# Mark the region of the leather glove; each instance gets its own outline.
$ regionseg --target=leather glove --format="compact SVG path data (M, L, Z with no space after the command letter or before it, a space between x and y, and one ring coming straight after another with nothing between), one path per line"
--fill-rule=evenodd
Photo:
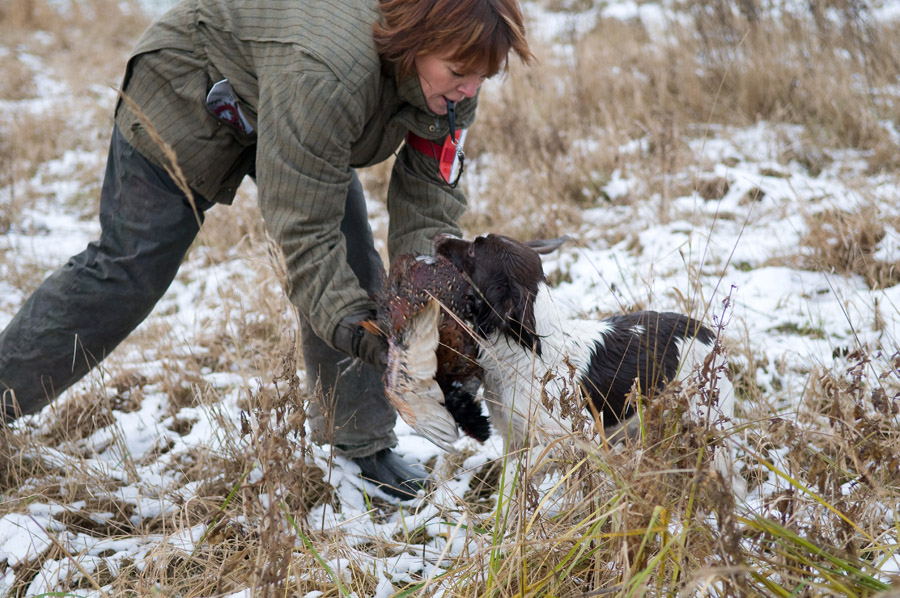
M349 355L375 367L381 372L386 368L387 349L387 340L382 336L374 333L360 325L364 321L375 318L371 312L353 314L341 320L333 334L333 347Z

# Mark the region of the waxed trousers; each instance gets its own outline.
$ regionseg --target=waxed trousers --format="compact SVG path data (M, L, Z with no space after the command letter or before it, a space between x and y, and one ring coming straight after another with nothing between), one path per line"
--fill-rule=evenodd
M196 210L168 174L135 151L114 128L100 202L101 236L47 278L29 297L0 336L0 416L5 422L41 409L95 367L146 318L172 282L203 221L204 211L214 205L194 193ZM310 391L318 390L309 411L314 440L335 444L336 450L348 457L365 456L397 443L392 430L397 416L385 399L379 373L375 369L349 359L316 336L304 320L300 326ZM381 261L374 246L361 185L354 173L341 228L347 238L348 261L365 289L374 293L381 284Z

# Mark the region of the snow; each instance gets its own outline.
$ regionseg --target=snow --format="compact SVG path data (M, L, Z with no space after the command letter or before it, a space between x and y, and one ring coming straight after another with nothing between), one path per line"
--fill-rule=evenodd
M9 567L15 567L19 564L34 558L41 553L52 544L48 532L63 531L65 526L58 523L54 524L49 520L30 514L22 514L15 513L4 516L0 521L0 558L5 559Z
M758 373L760 383L802 385L810 365L833 367L835 348L862 345L894 352L900 333L900 287L872 291L860 277L808 271L777 263L779 258L794 253L804 227L803 214L832 208L851 209L870 202L891 203L900 193L894 180L873 178L866 196L844 183L847 172L859 173L862 156L851 151L833 154L834 162L816 177L794 162L786 166L772 158L785 150L784 141L800 134L800 129L762 122L743 129L713 128L691 145L699 164L710 164L702 174L726 179L731 188L720 200L706 201L694 194L673 199L670 220L660 223L654 219L635 236L641 252L632 251L633 238L608 246L589 237L545 259L547 272L568 274L556 290L558 299L592 317L640 304L659 310L682 310L682 299L709 307L709 318L726 319L731 336L751 338L761 349L759 358L772 366ZM415 462L436 459L439 484L430 500L417 499L380 522L371 516L370 497L390 498L359 480L357 466L348 460L330 457L328 446L313 447L313 457L342 501L339 513L328 503L313 508L306 523L313 529L342 536L353 560L369 558L354 549L378 537L398 550L397 555L371 563L379 580L374 596L391 596L395 584L439 575L447 560L477 549L459 530L468 522L456 506L479 467L503 454L497 437L482 446L463 438L455 446L463 452L478 448L452 475L440 477L448 457L399 420L397 452ZM77 461L63 451L45 450L38 458L64 471L84 467L117 485L98 489L96 494L133 507L132 524L179 511L171 489L176 481L153 455L164 444L172 456L196 448L220 453L229 440L216 412L205 406L186 407L165 415L168 398L162 388L146 393L135 412L116 411L116 426L104 427L83 441L97 454ZM103 563L111 569L125 559L140 561L161 540L189 554L207 530L204 524L165 536L103 539L72 533L54 515L74 505L36 504L0 518L0 594L12 588L17 566L38 557L57 540L90 573ZM184 269L147 323L169 327L169 343L194 338L198 331L221 319L219 298L238 282L252 281L273 295L283 292L274 280L260 277L258 265L231 260L210 264L196 256ZM26 209L21 225L0 237L0 248L51 270L98 235L96 220L81 221L69 210L41 205ZM535 33L549 39L586 30L597 18L636 19L661 29L673 16L668 4L625 2L609 3L589 14L549 13L529 4L537 26ZM89 169L100 171L106 151L72 150L37 171L31 184L38 193L57 198L62 207L81 190L73 174ZM203 379L222 393L217 409L237 423L241 396L268 383L242 374L209 369ZM36 79L36 97L0 107L37 113L52 110L53 97L66 92L64 85L44 73ZM80 573L70 560L46 560L26 592L28 596L55 592L55 580ZM640 191L639 179L616 169L602 190L611 201ZM0 328L7 323L24 297L20 288L0 280ZM900 261L900 233L889 225L873 256L882 261ZM633 217L606 206L584 211L585 228L601 229L611 220ZM124 347L119 359L145 372L163 371L165 363ZM403 545L395 540L414 528L426 531L431 539L423 545ZM874 11L880 19L900 19L900 3L887 3ZM699 213L720 216L713 227L701 230L692 224ZM881 565L884 572L900 573L900 558L894 553ZM170 430L176 417L194 422L184 436ZM349 575L344 557L328 562L333 570ZM822 331L814 336L779 332L790 328ZM183 484L177 492L187 501L196 487ZM101 371L80 385L107 383ZM255 464L247 480L261 479L260 464ZM28 65L39 59L25 53L16 57ZM641 142L632 141L619 152L637 151ZM761 201L744 201L758 189L763 193ZM877 304L881 306L881 324L873 322ZM370 199L370 209L377 213L383 206ZM230 595L236 598L250 596L248 589ZM590 140L583 141L580 151L590 151ZM28 425L41 425L40 415Z

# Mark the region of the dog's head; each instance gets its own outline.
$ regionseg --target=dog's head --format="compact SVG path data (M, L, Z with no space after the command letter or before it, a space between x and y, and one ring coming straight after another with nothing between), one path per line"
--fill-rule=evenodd
M539 253L547 253L556 249L564 242L565 238L546 241L536 241L525 243L502 235L490 234L470 241L443 235L435 239L435 252L451 261L455 266L469 277L474 287L471 299L471 307L477 331L484 336L497 331L513 339L524 348L540 354L540 340L536 333L534 303L540 284L546 282Z

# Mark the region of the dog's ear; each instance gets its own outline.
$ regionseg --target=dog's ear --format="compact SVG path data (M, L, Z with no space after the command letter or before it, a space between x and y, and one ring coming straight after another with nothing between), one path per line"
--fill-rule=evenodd
M533 350L539 357L541 353L541 342L536 332L536 321L534 309L535 296L524 285L518 284L514 281L510 281L509 289L502 307L503 323L507 336L512 337L522 347L527 350Z
M548 254L560 248L565 243L571 239L567 236L563 236L552 239L546 239L534 240L526 242L526 245L539 254Z
M485 337L497 331L506 333L507 306L509 291L508 279L504 277L497 277L489 280L487 284L483 283L476 288L471 296L472 303L471 307L479 333Z
M472 310L479 333L485 337L495 332L499 332L508 338L514 339L516 343L528 350L533 350L540 354L541 346L540 340L535 331L534 296L526 287L507 277L497 277L472 295Z

